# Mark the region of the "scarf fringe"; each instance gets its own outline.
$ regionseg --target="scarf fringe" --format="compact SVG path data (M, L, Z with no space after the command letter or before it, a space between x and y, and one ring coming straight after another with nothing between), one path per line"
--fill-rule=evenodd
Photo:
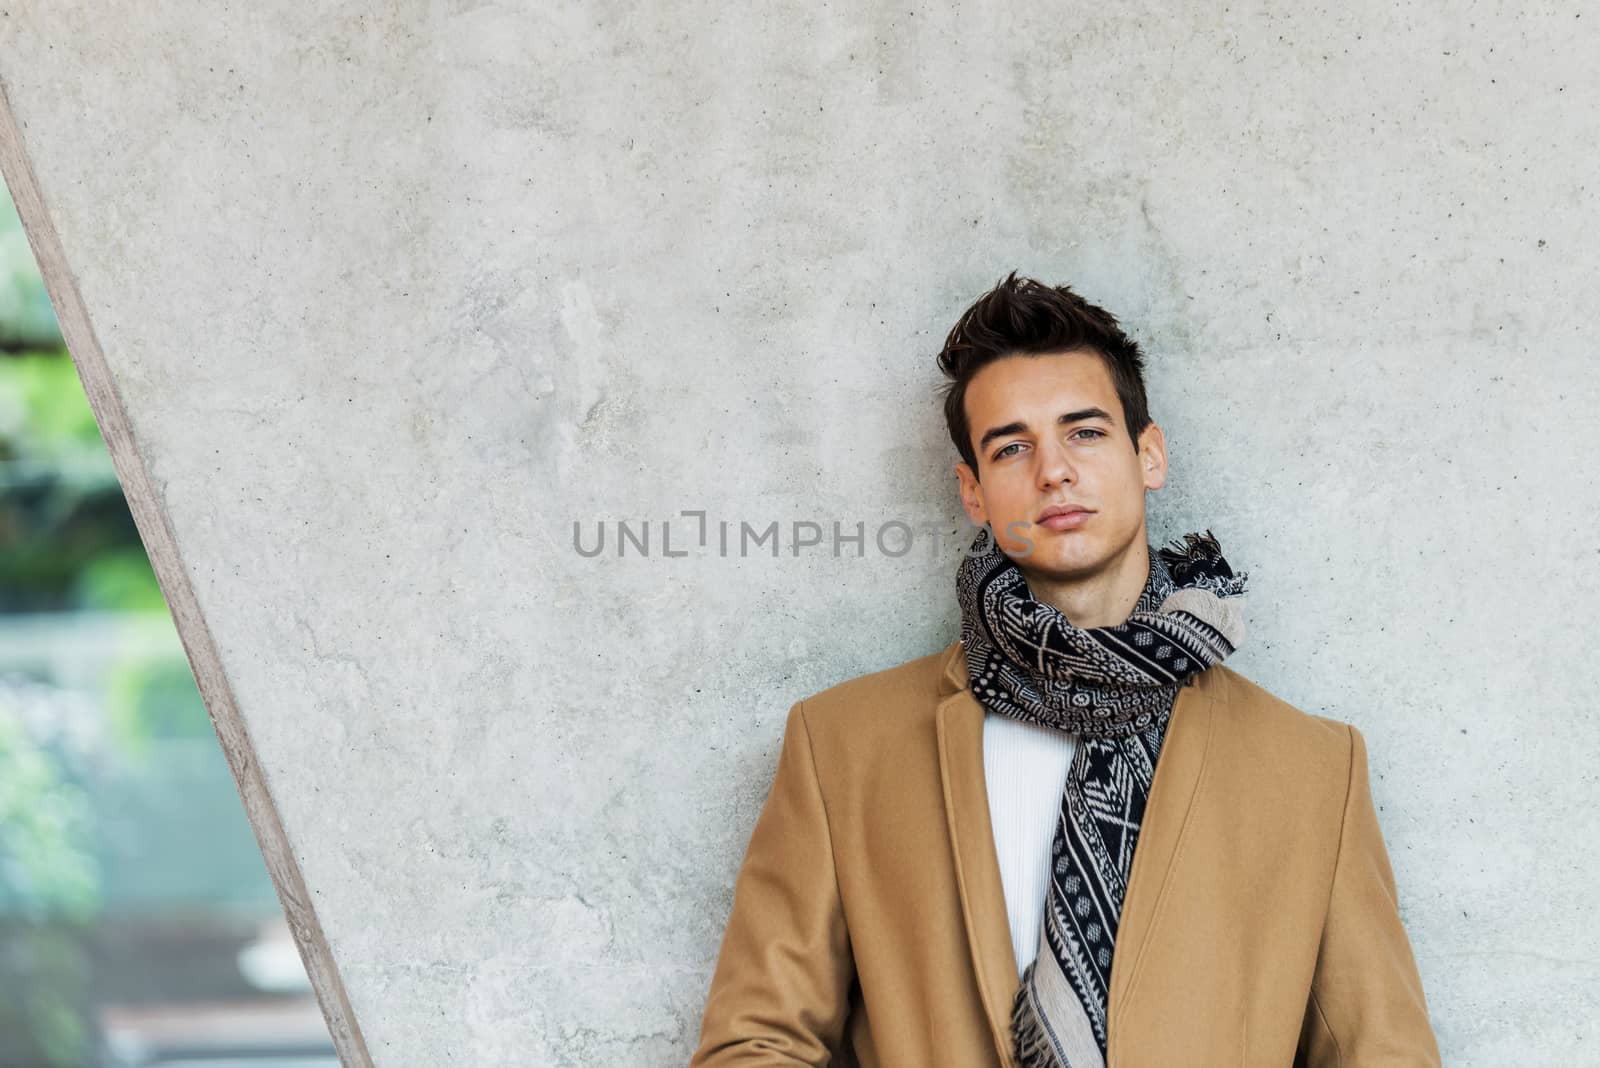
M1236 576L1223 557L1218 541L1208 528L1203 533L1191 532L1171 541L1169 545L1158 549L1159 554L1168 567L1173 579L1180 586L1196 585L1210 590L1218 597L1242 596L1246 591L1248 572L1239 572Z
M1037 1013L1029 1002L1027 994L1028 987L1025 980L1013 1005L1011 1025L1017 1061L1022 1068L1053 1068L1057 1063L1054 1053L1054 1047Z

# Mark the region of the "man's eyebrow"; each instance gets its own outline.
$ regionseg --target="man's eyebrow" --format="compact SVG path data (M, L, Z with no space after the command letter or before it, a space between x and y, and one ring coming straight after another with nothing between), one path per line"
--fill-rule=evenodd
M1097 407L1089 407L1064 413L1057 418L1057 425L1065 425L1091 419L1102 419L1108 422L1113 422L1112 416L1104 409ZM985 450L991 441L998 438L1024 432L1029 428L1024 421L1015 421L1010 423L992 428L984 433L979 444L979 451Z

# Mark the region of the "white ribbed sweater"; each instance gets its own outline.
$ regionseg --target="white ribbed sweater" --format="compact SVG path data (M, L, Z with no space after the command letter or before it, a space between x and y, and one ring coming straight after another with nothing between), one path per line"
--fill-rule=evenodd
M1059 820L1064 786L1077 735L1024 722L1008 716L986 711L983 732L983 760L994 840L1019 976L1036 955L1048 880L1052 839Z

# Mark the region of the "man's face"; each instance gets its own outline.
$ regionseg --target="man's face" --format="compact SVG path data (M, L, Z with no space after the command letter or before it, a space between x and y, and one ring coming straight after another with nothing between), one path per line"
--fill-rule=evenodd
M957 464L964 507L974 524L989 524L1000 544L1027 577L1037 576L1053 582L1078 582L1106 572L1145 535L1145 491L1163 486L1167 462L1161 429L1153 423L1142 432L1138 451L1129 437L1120 400L1104 361L1094 352L1079 350L1055 354L1006 356L985 366L969 381L964 405L979 466L976 473L964 462ZM1090 514L1060 519L1042 519L1044 511L1055 505L1082 506Z

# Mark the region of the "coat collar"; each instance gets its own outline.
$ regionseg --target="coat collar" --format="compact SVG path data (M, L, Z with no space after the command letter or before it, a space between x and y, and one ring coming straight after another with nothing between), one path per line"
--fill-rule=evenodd
M1011 1011L1019 983L989 811L982 748L984 709L969 691L963 647L956 640L942 655L936 723L944 800L964 920L980 992L1003 1066L1014 1068L1010 1029ZM1114 1033L1148 945L1152 919L1166 891L1178 845L1192 823L1190 816L1215 721L1214 704L1226 678L1215 666L1190 676L1177 695L1147 800L1119 924L1109 992L1108 1026Z

